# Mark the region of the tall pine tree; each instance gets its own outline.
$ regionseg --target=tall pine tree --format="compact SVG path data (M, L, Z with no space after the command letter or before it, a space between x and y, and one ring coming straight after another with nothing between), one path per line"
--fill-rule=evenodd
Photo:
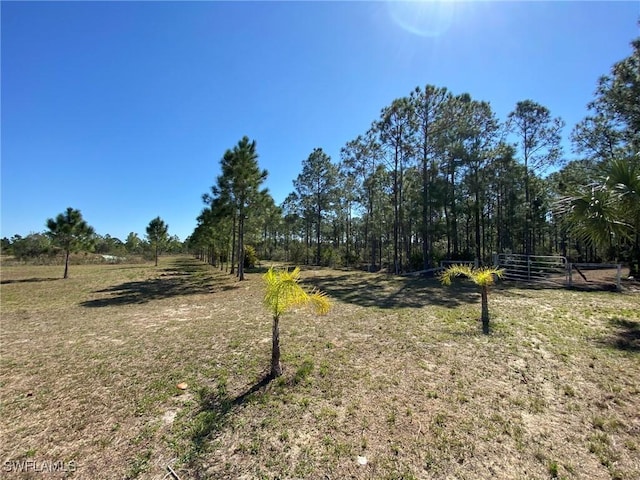
M54 219L48 219L46 225L49 230L47 233L54 243L61 247L65 253L65 260L64 279L68 278L69 255L72 251L83 246L87 246L91 241L94 234L94 229L85 222L80 211L72 208L68 207L65 212L60 214Z
M168 236L168 226L159 216L151 220L146 229L147 237L154 251L155 262L155 266L158 266L158 260L159 252L162 247L167 242Z
M294 182L295 191L303 204L308 206L306 214L311 215L315 225L316 243L315 264L321 264L321 240L323 220L328 212L335 207L338 182L338 168L331 162L331 158L320 148L316 148L302 164L302 171Z
M260 191L260 186L266 179L268 172L259 168L257 160L256 141L250 141L248 137L244 136L233 149L226 152L221 160L222 174L218 177L216 186L212 188L214 196L230 207L235 220L234 233L238 232L233 241L233 247L237 246L237 275L240 281L244 280L244 242L246 221L256 210L251 208L264 200L264 196L268 194L266 189Z

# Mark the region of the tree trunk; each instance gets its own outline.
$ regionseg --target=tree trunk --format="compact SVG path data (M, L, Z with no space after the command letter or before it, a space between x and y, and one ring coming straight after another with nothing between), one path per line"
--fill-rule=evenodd
M158 244L156 241L155 250L155 265L157 268L158 264Z
M307 218L305 222L305 243L306 251L305 249L306 255L306 265L310 265L310 255L311 227L311 220Z
M399 186L399 199L398 212L399 234L399 238L402 245L399 246L399 262L398 260L399 270L396 274L403 273L405 264L409 258L403 258L403 251L406 251L407 247L406 234L406 228L404 220L404 210L403 206L404 202L403 184L404 176L403 161L402 157L400 163Z
M315 264L320 266L321 262L321 246L320 242L321 236L321 229L322 211L320 206L320 202L318 201L317 221L316 238L317 245L316 246L316 259Z
M428 156L427 144L429 137L429 122L425 123L424 134L425 140L423 144L422 155L422 202L421 209L422 223L421 227L422 243L422 268L426 270L430 266L429 249L429 225L430 221L429 208L429 185Z
M496 215L495 222L496 244L496 253L502 253L504 243L502 238L503 232L502 197L502 189L500 185L498 185L498 192L496 198Z
M528 156L525 152L525 159L524 163L525 169L525 206L526 210L525 215L525 228L524 245L525 255L532 255L531 246L531 221L532 217L530 197L529 181L528 162ZM526 137L525 140L526 143Z
M481 294L482 302L482 312L481 316L482 324L482 328L483 334L489 334L489 321L488 298L488 291L487 287L482 287Z
M231 263L231 269L230 274L234 274L235 263L236 245L236 216L234 213L233 217L232 238Z
M474 224L475 232L475 257L478 262L482 263L481 242L480 209L479 181L478 176L478 172L476 168L475 175L475 197L474 214L475 226Z
M449 235L452 247L452 252L453 258L458 259L459 257L459 240L458 235L457 212L455 193L455 158L452 156L450 160L450 164L449 168L451 193L450 202L450 217L449 224L451 228Z
M239 219L238 245L238 275L239 281L245 281L244 272L244 257L245 253L244 248L244 212L241 212L241 215Z
M346 230L345 235L346 258L345 265L347 267L351 266L351 254L350 250L351 236L351 206L349 201L347 201L347 210L345 230Z
M68 278L68 268L69 262L70 250L67 248L65 251L65 265L64 274L63 278L66 279Z
M279 327L279 319L278 315L273 317L272 334L272 347L271 366L271 370L270 375L273 379L282 375L282 368L280 362L280 350Z
M393 237L393 247L394 251L393 264L393 274L400 274L399 263L399 253L398 249L399 237L399 193L398 189L399 185L398 173L399 157L398 147L396 145L394 161L393 184L393 202L394 214Z

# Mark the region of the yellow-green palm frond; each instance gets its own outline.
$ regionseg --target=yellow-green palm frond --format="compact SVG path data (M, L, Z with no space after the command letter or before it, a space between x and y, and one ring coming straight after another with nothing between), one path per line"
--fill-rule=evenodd
M488 267L474 268L467 265L455 264L446 269L439 275L439 279L443 285L451 285L452 279L456 277L461 276L468 278L476 284L482 287L493 285L495 278L503 278L504 270L493 267Z
M321 315L327 314L329 311L331 306L331 302L329 298L325 292L315 290L309 294L309 301L312 306L316 312Z
M267 307L275 317L278 317L294 306L298 305L311 304L318 313L323 314L327 313L331 305L329 299L325 293L319 291L315 291L308 293L299 285L300 275L300 270L298 266L292 271L270 269L264 276L267 288L265 293L264 302Z
M439 274L439 279L443 285L451 285L452 279L459 276L463 276L469 278L473 276L472 268L466 265L459 264L455 264L450 266L444 270Z
M475 278L472 279L477 285L482 286L489 286L494 284L495 278L502 278L505 270L492 267L483 267L475 270L474 271Z

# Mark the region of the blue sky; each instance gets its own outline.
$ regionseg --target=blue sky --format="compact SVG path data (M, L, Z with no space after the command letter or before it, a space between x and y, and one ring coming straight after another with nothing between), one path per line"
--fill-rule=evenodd
M573 127L585 115L599 76L608 73L612 64L630 54L629 42L639 34L640 2L416 2L403 5L381 2L1 2L1 226L0 237L44 231L44 222L69 206L79 209L98 233L124 238L132 230L142 236L149 221L159 214L182 240L191 233L202 206L201 197L215 181L223 153L245 135L256 140L260 166L270 171L266 184L278 204L293 190L292 181L301 170L301 162L317 147L322 147L336 162L343 144L366 131L385 105L427 83L447 87L455 94L469 92L475 99L489 101L502 121L518 101L532 98L566 120L565 140Z

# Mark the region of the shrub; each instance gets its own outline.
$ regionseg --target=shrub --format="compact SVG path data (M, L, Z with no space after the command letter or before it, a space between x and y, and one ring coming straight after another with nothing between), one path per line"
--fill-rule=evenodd
M256 250L253 246L249 245L245 245L244 250L244 268L254 268L258 261L259 260L257 256Z

